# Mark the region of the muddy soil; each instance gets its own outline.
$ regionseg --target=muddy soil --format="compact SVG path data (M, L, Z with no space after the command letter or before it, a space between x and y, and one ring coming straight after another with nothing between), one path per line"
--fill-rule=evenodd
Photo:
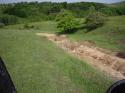
M75 42L68 40L68 38L64 35L56 36L58 35L53 34L41 33L37 33L38 36L42 36L46 37L51 41L55 43L61 48L62 48L69 53L80 59L85 60L86 60L86 62L97 69L101 70L101 71L105 72L109 75L110 75L115 78L118 79L125 79L125 59L124 59L117 57L110 52L110 51L100 48L94 46L94 42L89 41L81 42Z

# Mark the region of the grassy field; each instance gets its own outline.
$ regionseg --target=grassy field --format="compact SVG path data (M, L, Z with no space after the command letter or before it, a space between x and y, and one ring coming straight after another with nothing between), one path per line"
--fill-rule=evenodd
M24 24L10 25L3 28L5 29L18 30L23 30L21 31L26 30L28 30L37 32L41 32L52 33L58 32L58 30L56 26L56 22L52 21L41 21L43 22L38 22L28 23L29 26L34 26L34 28L27 29L25 28L24 30L24 25L26 24Z
M18 93L105 93L108 87L112 84L113 80L111 79L107 76L95 69L88 65L84 62L72 57L59 48L54 44L43 37L39 37L35 35L35 33L40 32L56 32L57 30L55 27L54 29L55 23L49 22L41 22L39 29L23 30L19 30L21 26L22 25L17 25L9 26L4 29L0 29L0 55L4 60L9 72L10 72L12 78L17 89ZM38 23L34 23L37 27Z
M70 39L79 41L88 40L95 42L96 45L100 47L108 49L113 51L122 52L120 51L124 52L123 51L125 52L125 16L118 16L114 17L110 17L109 20L104 26L94 30L90 32L86 33L86 30L81 30L74 34L70 34L69 37Z
M113 17L109 17L107 22L104 26L87 33L85 29L79 31L74 34L72 34L68 35L71 40L81 41L88 40L93 41L97 46L108 49L114 51L119 52L123 51L125 52L125 25L124 27L125 21L125 16L117 16ZM34 29L30 29L30 31L43 32L52 33L59 32L57 28L56 27L56 22L48 21L44 21L46 22L41 22L29 23L29 25L32 25L36 27ZM13 25L5 27L5 29L12 29L21 30L19 29L25 30L23 29L22 29L24 25L25 24L21 24L17 25Z

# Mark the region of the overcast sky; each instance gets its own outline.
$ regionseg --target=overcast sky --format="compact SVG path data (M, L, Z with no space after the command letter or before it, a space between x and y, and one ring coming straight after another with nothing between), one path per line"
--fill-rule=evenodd
M123 1L125 1L125 0L0 0L0 3L7 3L20 2L25 1L29 2L32 1L37 1L41 2L46 1L59 2L79 2L83 1L88 2L94 2L107 3L113 3Z

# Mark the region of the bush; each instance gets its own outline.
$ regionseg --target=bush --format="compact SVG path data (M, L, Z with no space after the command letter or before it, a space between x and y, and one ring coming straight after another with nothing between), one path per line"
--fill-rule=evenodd
M18 18L16 16L10 15L3 15L1 16L0 17L0 22L6 25L15 24L18 22Z
M2 28L6 25L4 23L0 23L0 28Z
M26 24L24 24L23 28L26 29L31 29L36 27L32 25L29 25L27 22Z
M87 16L86 21L85 20L87 30L92 30L97 28L103 26L104 22L105 24L106 19L105 15L100 12L97 12L93 10L93 13L91 10L91 13Z
M76 20L69 17L67 17L65 18L59 22L57 27L62 31L66 33L71 33L76 31L78 27L78 22Z
M58 23L57 28L59 28L62 32L67 33L72 33L76 31L77 31L78 25L79 27L79 22L71 15L72 14L67 11L64 11L58 15L57 18Z

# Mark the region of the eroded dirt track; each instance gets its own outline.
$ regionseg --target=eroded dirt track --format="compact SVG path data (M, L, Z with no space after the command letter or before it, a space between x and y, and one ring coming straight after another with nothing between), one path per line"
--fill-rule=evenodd
M67 51L69 53L83 60L86 60L88 64L89 64L94 67L100 70L105 72L115 78L120 79L125 79L125 59L122 59L117 57L113 55L112 55L103 49L92 46L92 42L75 42L68 40L66 36L64 35L56 36L58 35L53 34L41 33L37 33L38 36L42 36L46 37L51 41L55 43L60 47Z

